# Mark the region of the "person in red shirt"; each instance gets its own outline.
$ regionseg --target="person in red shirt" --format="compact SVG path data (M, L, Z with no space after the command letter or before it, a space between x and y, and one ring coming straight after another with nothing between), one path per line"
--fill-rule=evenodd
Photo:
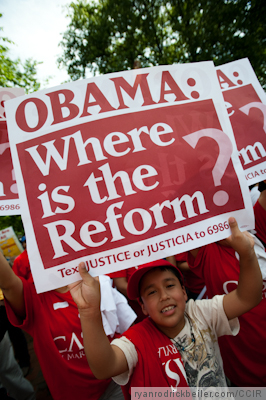
M15 258L12 268L16 275L32 282L33 282L32 274L31 272L29 260L26 247L26 238L24 235L20 240L24 249L24 250L20 255Z
M17 276L10 267L5 258L0 253L0 286L3 290L8 318L12 324L28 332L33 338L34 348L47 384L54 400L72 400L76 398L80 400L123 400L123 395L120 386L116 384L110 379L97 380L93 374L87 362L84 350L82 333L79 312L69 292L67 287L38 294L33 283ZM129 327L135 318L133 311L128 307L127 313L132 312L134 317ZM109 278L104 277L107 281L112 291ZM127 301L119 294L123 301Z
M9 322L8 327L8 332L9 336L14 348L15 356L23 372L24 376L27 376L30 370L30 355L28 350L28 346L23 330L19 328L14 326ZM33 282L28 256L26 248L26 238L24 235L20 240L24 250L20 255L16 257L13 263L12 268L16 275L32 282Z

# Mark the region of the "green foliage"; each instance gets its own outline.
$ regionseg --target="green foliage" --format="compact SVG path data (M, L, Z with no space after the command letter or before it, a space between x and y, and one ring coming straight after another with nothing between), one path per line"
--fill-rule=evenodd
M266 86L266 26L265 22L266 4L265 0L144 0L106 0L92 1L79 0L71 3L68 9L71 21L61 43L63 50L63 56L58 60L60 65L66 66L70 77L74 80L85 77L88 70L94 73L106 73L133 68L134 60L138 59L142 67L167 64L213 60L218 65L241 58L248 57L256 73L262 84Z
M23 87L26 93L38 90L41 85L37 82L36 75L36 67L38 64L37 62L30 59L25 61L25 63L21 63L20 59L14 60L10 59L8 55L9 50L8 45L12 43L10 40L0 35L0 87ZM20 216L15 215L13 216L0 216L0 231L8 227L12 226L14 230L18 237L24 236L24 229L22 221ZM0 13L0 18L2 15ZM2 30L0 27L0 31Z
M12 43L10 40L0 35L0 87L23 87L26 93L37 91L40 87L36 77L36 68L39 63L31 59L27 59L23 64L20 59L13 60L8 56L9 50L8 44ZM0 13L0 18L2 15ZM0 27L0 32L2 29Z
M0 219L0 230L2 230L11 226L12 226L18 238L22 237L25 233L24 232L23 222L22 224L21 216L17 215L13 215L15 216L1 216Z

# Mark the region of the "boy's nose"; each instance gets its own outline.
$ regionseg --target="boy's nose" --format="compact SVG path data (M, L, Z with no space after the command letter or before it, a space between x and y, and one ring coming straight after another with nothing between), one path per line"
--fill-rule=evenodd
M169 296L167 292L168 291L162 290L161 292L161 296L160 297L161 301L165 300L169 298Z

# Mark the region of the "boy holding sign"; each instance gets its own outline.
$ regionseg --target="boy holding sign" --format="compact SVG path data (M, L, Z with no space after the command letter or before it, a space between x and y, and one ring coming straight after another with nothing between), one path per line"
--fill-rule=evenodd
M92 371L98 379L113 378L122 385L128 385L123 394L128 398L130 387L143 387L226 386L217 338L223 335L238 334L239 326L236 318L257 305L261 299L262 277L254 250L253 240L248 233L241 233L234 218L230 218L229 223L232 234L226 241L239 253L241 270L237 289L227 295L215 297L211 300L202 300L198 303L191 300L186 304L187 296L184 288L180 271L167 261L161 260L139 267L129 280L128 287L129 298L139 298L144 314L151 316L125 332L123 337L110 343L104 333L100 311L100 296L98 279L92 277L86 270L84 263L79 265L82 281L69 285L72 296L78 306L83 331L85 352Z

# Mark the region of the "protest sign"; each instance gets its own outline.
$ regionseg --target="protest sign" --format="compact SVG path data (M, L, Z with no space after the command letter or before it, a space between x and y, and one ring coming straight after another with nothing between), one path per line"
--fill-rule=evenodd
M234 61L216 68L218 77L232 126L239 155L240 160L244 170L246 180L249 186L266 179L266 95L257 78L249 60L247 58Z
M66 84L8 101L6 107L7 119L12 156L18 184L23 221L27 239L27 248L36 290L40 292L62 286L79 279L78 265L82 260L89 267L92 275L106 274L178 253L224 238L229 235L228 216L235 215L242 230L254 227L254 218L248 189L236 151L232 130L218 82L213 62L203 62L190 64L156 67L120 72Z
M13 229L13 227L8 227L0 231L0 248L3 254L6 258L8 261L13 260L20 254L24 251L23 247L19 241Z
M5 101L16 97L24 94L24 89L20 88L0 88L0 172L0 216L9 215L20 215L20 210L17 186L11 156L9 142L8 137L6 120L4 104Z

